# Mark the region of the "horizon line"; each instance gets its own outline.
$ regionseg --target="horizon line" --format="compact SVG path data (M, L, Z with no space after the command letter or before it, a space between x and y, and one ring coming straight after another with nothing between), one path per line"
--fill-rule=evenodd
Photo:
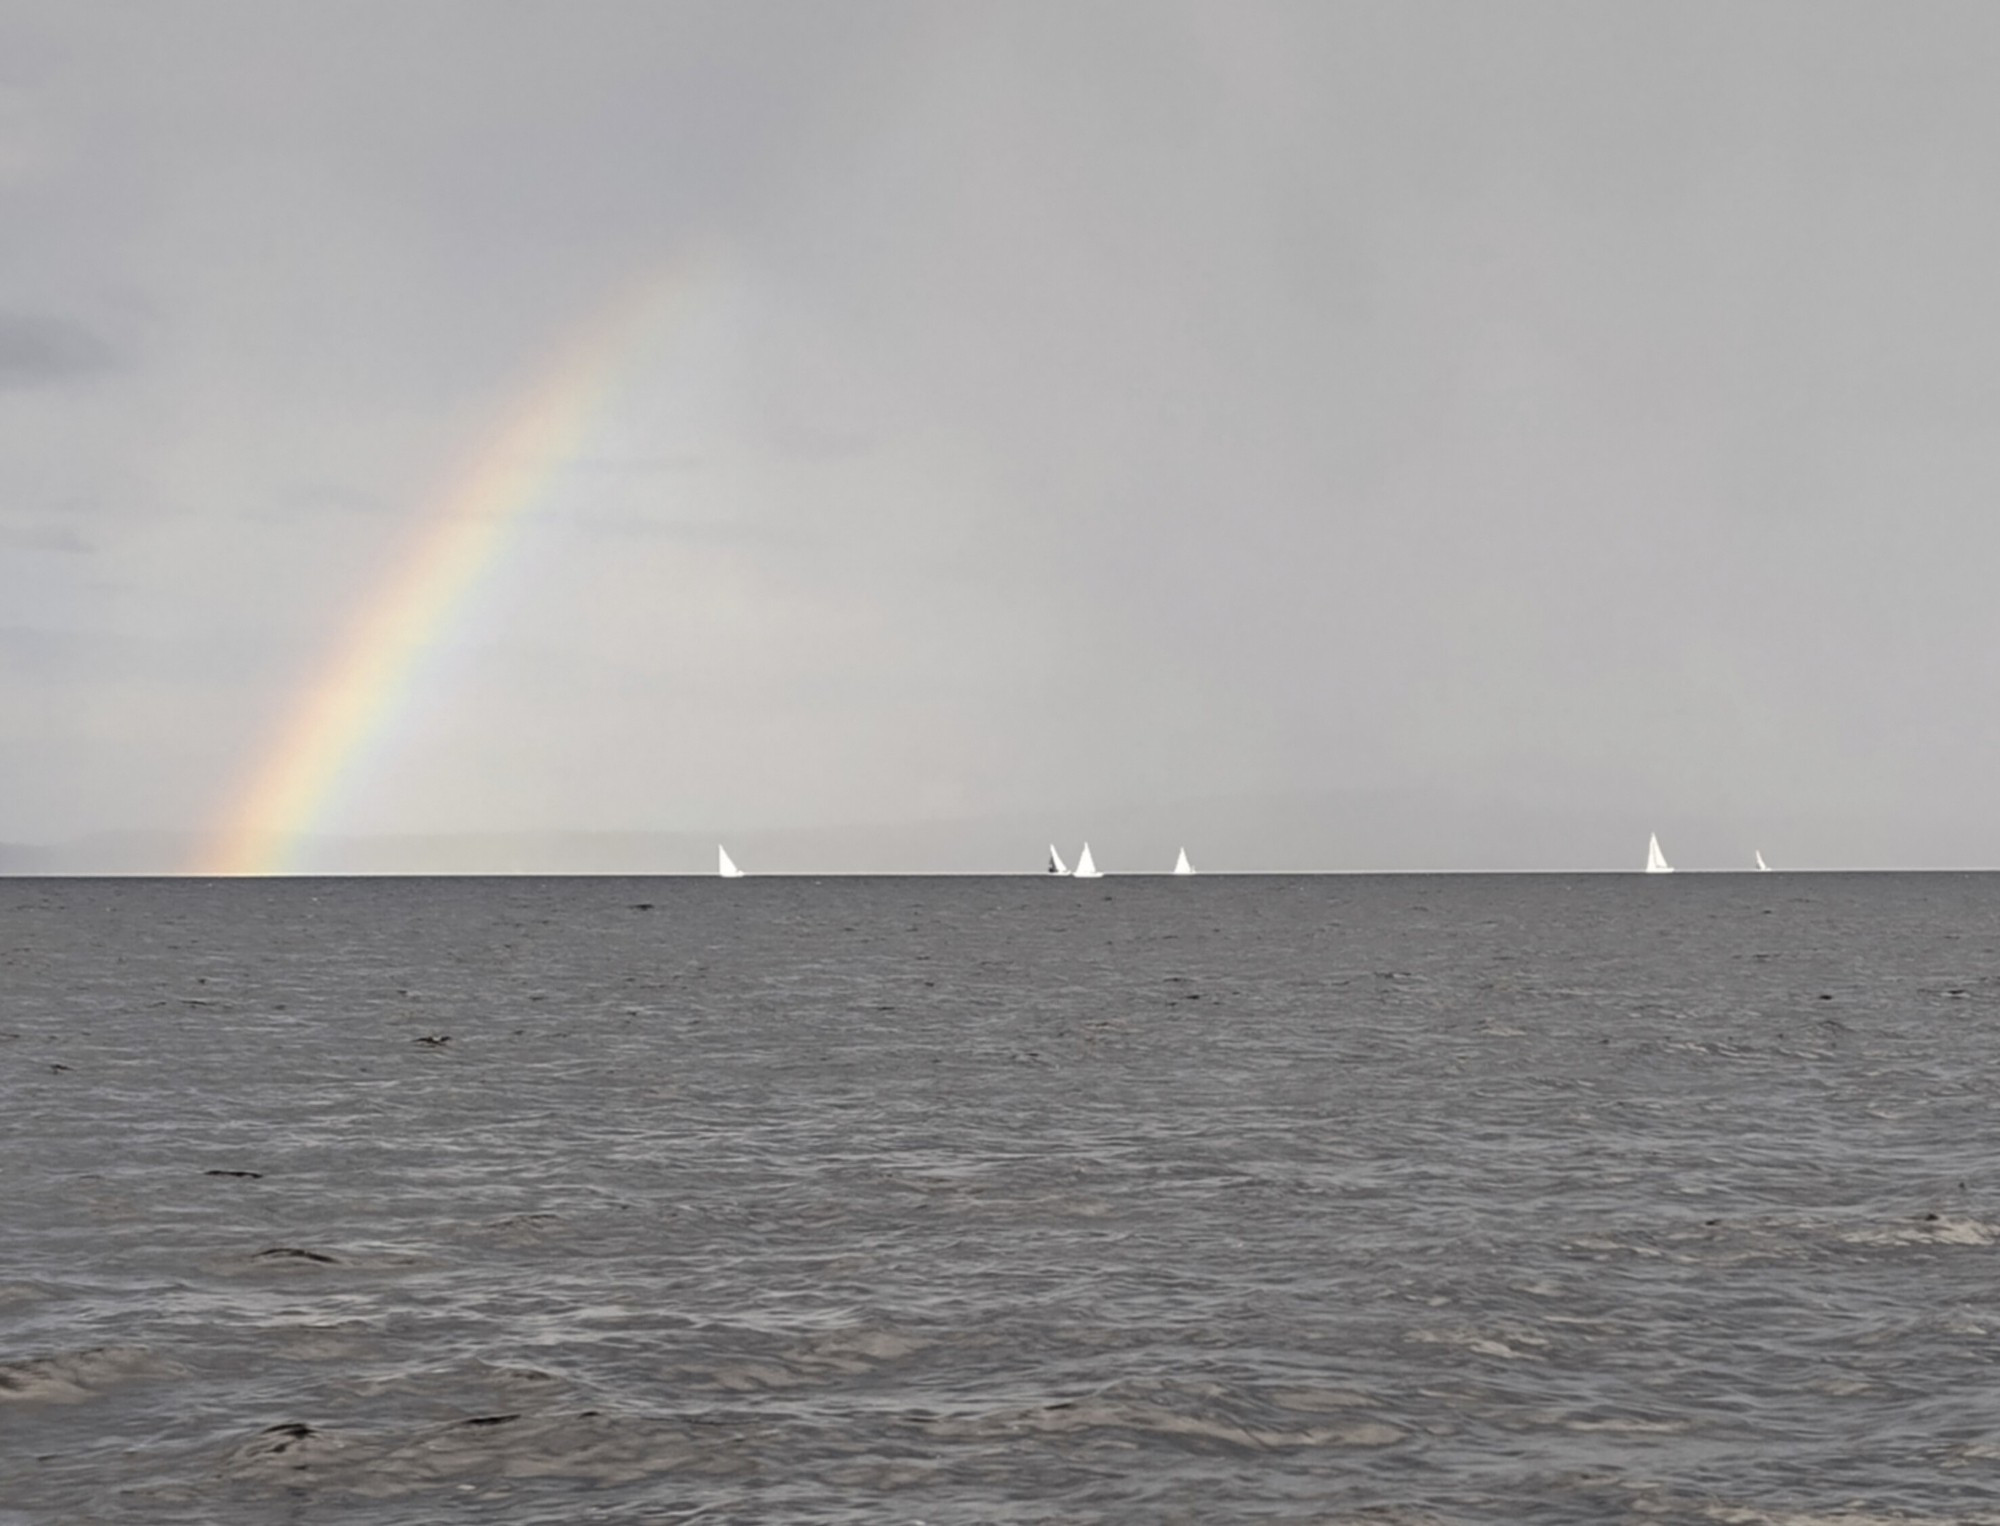
M370 879L639 879L724 880L713 870L628 870L570 869L276 871L263 873L209 873L181 870L0 870L0 879L138 879L212 882L241 881L266 882ZM1321 878L1561 877L1635 877L1654 881L1670 878L1639 869L1579 868L1519 869L1397 869L1391 868L1215 869L1182 876L1169 869L1105 870L1083 884L1112 879ZM1075 875L1021 869L902 870L776 869L743 872L738 879L1018 879L1042 881L1075 881ZM1753 867L1679 868L1675 873L1703 877L1791 875L2000 874L2000 865L1934 866L1913 865L1840 867L1808 865L1761 871Z

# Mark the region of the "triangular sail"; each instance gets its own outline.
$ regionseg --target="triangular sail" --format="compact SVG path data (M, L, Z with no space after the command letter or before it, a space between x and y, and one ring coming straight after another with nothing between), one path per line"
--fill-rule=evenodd
M1089 844L1086 842L1082 848L1072 877L1087 879L1102 877L1101 872L1096 868Z
M1067 875L1069 871L1057 850L1055 846L1051 844L1048 851L1048 860L1046 872L1052 875Z
M725 847L718 845L718 872L721 877L728 878L743 877L743 873L732 860Z
M1191 875L1195 872L1188 858L1184 847L1181 847L1173 872L1175 875L1184 876Z
M1769 872L1771 867L1763 858L1760 850L1752 850L1756 869L1761 872Z
M1650 834L1646 872L1651 873L1672 873L1672 867L1665 858L1656 834Z

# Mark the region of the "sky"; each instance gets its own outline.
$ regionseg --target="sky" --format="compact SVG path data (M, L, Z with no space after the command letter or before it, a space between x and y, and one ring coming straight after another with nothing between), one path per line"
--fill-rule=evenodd
M369 842L403 868L599 866L700 867L725 835L774 867L1037 868L1048 840L1094 836L1104 864L1327 868L1635 868L1654 829L1684 867L2000 864L2000 602L2000 9L1987 2L1357 3L519 3L515 0L0 0L0 838L20 865L338 868ZM225 866L217 849L303 751L318 770L263 822L259 852ZM494 515L484 547L421 588L427 551L466 512ZM372 671L353 667L370 613L407 594L417 611ZM364 694L306 744L300 726L344 671ZM538 409L563 421L527 449L506 431Z

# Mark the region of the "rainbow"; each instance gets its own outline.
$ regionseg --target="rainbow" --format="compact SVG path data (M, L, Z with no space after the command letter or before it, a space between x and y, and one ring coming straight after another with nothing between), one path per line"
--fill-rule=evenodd
M552 476L577 453L592 419L685 284L678 271L637 283L569 343L513 412L488 436L468 467L424 515L421 528L294 701L235 795L192 871L213 876L293 873L299 842L328 814L362 759L389 739L408 704L426 655L456 622L542 500Z

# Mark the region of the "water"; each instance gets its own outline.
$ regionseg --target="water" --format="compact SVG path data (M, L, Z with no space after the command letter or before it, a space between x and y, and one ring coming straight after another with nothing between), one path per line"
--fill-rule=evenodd
M2000 960L2000 877L1773 875L1673 877L704 880L0 881L0 1522L871 1521L1864 1522L2000 1519Z

